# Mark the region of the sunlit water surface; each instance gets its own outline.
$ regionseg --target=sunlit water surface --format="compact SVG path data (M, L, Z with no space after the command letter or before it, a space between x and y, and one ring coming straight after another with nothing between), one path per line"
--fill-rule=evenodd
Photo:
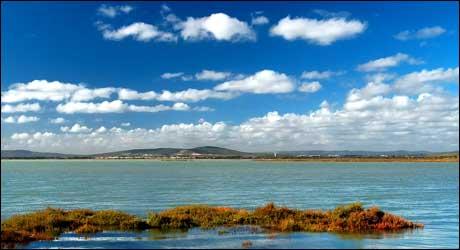
M361 235L322 233L271 233L248 227L225 229L226 233L218 233L222 229L210 230L193 229L187 232L163 232L155 231L133 232L103 232L87 238L71 233L62 234L56 241L32 243L24 247L35 248L240 248L244 240L250 240L255 248L459 248L459 163L278 163L238 160L168 161L95 161L91 160L73 161L1 161L1 214L2 220L14 214L28 212L47 207L105 209L116 209L143 216L152 210L157 211L185 204L202 203L252 209L271 201L277 204L302 209L313 208L330 209L340 204L360 201L366 206L377 205L382 209L426 225L424 229L401 233Z

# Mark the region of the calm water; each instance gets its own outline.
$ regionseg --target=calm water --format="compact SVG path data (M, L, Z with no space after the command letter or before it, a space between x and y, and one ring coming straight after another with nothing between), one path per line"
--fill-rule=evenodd
M1 218L6 218L13 214L31 211L49 206L68 208L117 209L143 216L150 210L161 210L183 204L202 203L250 209L270 201L291 207L329 209L341 204L360 201L366 206L377 205L382 209L425 224L425 229L400 234L351 235L324 233L306 233L272 234L250 228L236 228L223 235L216 230L205 231L198 229L182 232L161 233L156 231L147 231L139 233L113 232L104 232L87 239L71 233L65 234L53 242L34 242L27 248L118 248L239 248L243 240L250 240L255 248L391 248L424 247L459 248L459 163L278 163L222 160L218 161L13 161L1 161Z

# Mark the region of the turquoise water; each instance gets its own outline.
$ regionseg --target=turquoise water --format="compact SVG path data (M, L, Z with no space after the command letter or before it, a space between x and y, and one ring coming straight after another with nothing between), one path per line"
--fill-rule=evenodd
M337 205L360 200L366 206L377 205L384 210L424 224L425 229L402 233L367 235L354 235L323 233L306 233L272 234L259 230L238 227L222 235L215 230L194 229L187 232L173 232L163 233L154 231L136 232L104 232L86 239L72 233L65 234L55 241L31 243L27 248L112 248L116 247L129 248L239 248L243 240L250 240L255 248L427 248L432 247L459 248L459 163L283 163L225 160L191 161L1 161L1 215L3 219L15 214L41 209L47 206L68 208L117 209L143 216L150 210L161 210L183 204L202 203L250 209L272 201L280 205L305 209L310 208L331 209Z

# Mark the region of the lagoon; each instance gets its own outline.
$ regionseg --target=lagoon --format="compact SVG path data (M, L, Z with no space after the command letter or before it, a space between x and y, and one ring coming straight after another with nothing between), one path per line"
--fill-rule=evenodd
M143 216L150 210L158 211L180 205L201 203L251 209L271 201L288 207L305 209L312 208L331 209L338 205L361 200L364 206L378 205L381 209L425 225L424 229L403 233L372 235L351 235L320 233L281 233L274 235L261 231L243 229L220 235L217 230L207 230L193 229L188 232L104 232L87 239L71 233L65 234L55 241L31 243L27 248L76 247L170 248L178 247L223 248L241 247L241 241L250 240L255 248L358 248L435 247L458 248L459 240L459 163L338 163L288 162L260 162L248 160L207 160L185 161L117 160L112 161L84 160L54 160L34 161L1 161L2 187L1 194L2 208L2 220L14 214L29 212L49 206L64 208L116 209Z

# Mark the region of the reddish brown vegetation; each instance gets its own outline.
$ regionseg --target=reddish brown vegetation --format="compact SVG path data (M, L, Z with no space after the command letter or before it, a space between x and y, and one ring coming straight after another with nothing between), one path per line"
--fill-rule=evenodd
M277 207L272 202L253 211L223 207L214 207L203 205L184 206L171 209L158 213L149 213L147 220L123 212L110 210L94 211L86 209L67 210L49 208L28 214L14 216L3 222L1 232L2 247L10 247L17 243L25 243L40 240L50 240L65 232L73 231L80 234L89 234L107 230L141 230L150 228L171 229L188 229L193 227L212 228L223 226L228 227L242 225L252 225L275 231L344 232L366 232L389 231L418 228L423 228L422 224L413 223L402 218L382 211L374 206L366 210L358 203L338 207L333 210L324 211L318 210L300 210L283 207Z

